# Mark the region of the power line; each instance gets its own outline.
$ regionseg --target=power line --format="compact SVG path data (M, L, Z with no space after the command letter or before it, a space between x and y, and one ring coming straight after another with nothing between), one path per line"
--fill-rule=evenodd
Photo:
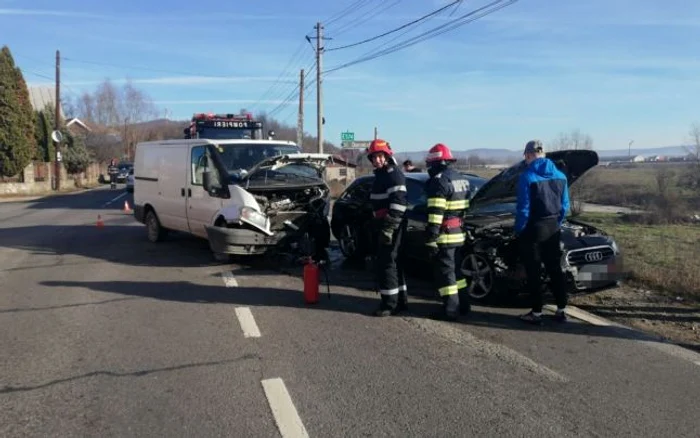
M358 0L348 6L344 9L328 18L324 22L325 27L344 17L348 12L352 11L356 11L360 9L371 0Z
M519 0L508 0L505 4L501 4L505 0L497 0L461 16L447 23L408 39L388 48L343 64L325 71L322 73L326 74L346 68L357 64L375 59L395 52L407 47L414 45L431 38L438 36L490 14L506 7L518 1Z
M431 17L441 13L443 11L464 1L465 0L457 0L447 4L447 5L421 17L403 25L381 34L358 42L338 47L332 48L327 49L328 52L340 50L349 48L357 46L371 42L389 35L408 27L414 25Z
M358 23L365 23L376 17L382 13L398 4L402 0L396 0L388 5L381 3L381 2L359 16L353 19L331 32L334 37L341 35L357 26ZM359 7L353 12L359 12L363 7Z

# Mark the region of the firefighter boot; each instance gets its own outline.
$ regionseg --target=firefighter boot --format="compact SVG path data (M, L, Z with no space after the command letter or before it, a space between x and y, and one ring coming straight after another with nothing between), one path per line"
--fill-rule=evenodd
M443 296L442 299L443 303L442 310L431 315L432 319L447 321L458 321L460 314L460 308L459 299L457 294L453 294L451 295Z
M471 310L471 306L468 294L467 294L466 290L460 290L459 295L458 293L459 299L459 311L460 315L465 315L469 314Z
M379 308L374 311L372 315L379 317L391 316L397 313L398 305L398 294L391 295L381 294L381 300Z

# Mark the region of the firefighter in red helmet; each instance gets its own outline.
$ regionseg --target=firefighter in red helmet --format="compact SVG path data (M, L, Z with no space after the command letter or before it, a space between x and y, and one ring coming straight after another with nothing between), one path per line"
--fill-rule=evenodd
M467 178L449 166L456 161L447 145L439 143L431 148L426 157L426 165L430 176L426 184L428 215L428 223L426 229L426 244L434 266L434 277L443 305L443 312L433 315L439 319L456 320L460 314L464 315L469 312L470 306L466 292L467 283L461 271L461 249L465 241L465 234L462 225L463 212L469 207L470 184Z
M380 139L374 139L366 151L368 158L375 168L374 172L375 176L370 196L374 217L374 229L378 238L378 244L376 260L376 271L378 287L381 298L380 306L372 313L376 316L386 316L393 315L405 310L407 306L407 291L403 263L399 255L399 249L406 226L404 217L407 206L405 177L399 168L395 159L389 143Z

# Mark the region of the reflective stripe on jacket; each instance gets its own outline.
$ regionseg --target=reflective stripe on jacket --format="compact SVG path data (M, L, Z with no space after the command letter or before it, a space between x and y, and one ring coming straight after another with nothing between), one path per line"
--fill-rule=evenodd
M370 199L375 218L384 219L394 224L398 225L403 218L407 207L405 175L394 165L388 164L387 166L374 170L375 176L372 188L370 195Z
M470 187L468 179L452 168L447 168L441 172L431 177L426 184L428 220L426 230L428 235L426 244L432 246L438 245L453 246L461 246L465 240L465 235L462 229L462 214L469 206L469 199Z

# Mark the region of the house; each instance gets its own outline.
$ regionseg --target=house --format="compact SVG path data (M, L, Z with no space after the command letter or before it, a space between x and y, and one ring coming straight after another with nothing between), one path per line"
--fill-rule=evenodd
M88 134L88 133L92 131L90 127L76 117L70 118L66 121L66 128L75 136L84 136Z
M45 86L35 86L31 87L28 87L29 97L32 106L35 111L42 111L48 106L55 110L55 87ZM65 119L65 114L62 105L59 105L59 110L61 118Z
M325 170L326 181L339 180L347 182L353 181L356 176L356 171L357 165L346 160L338 155L333 155L333 163L328 165Z

